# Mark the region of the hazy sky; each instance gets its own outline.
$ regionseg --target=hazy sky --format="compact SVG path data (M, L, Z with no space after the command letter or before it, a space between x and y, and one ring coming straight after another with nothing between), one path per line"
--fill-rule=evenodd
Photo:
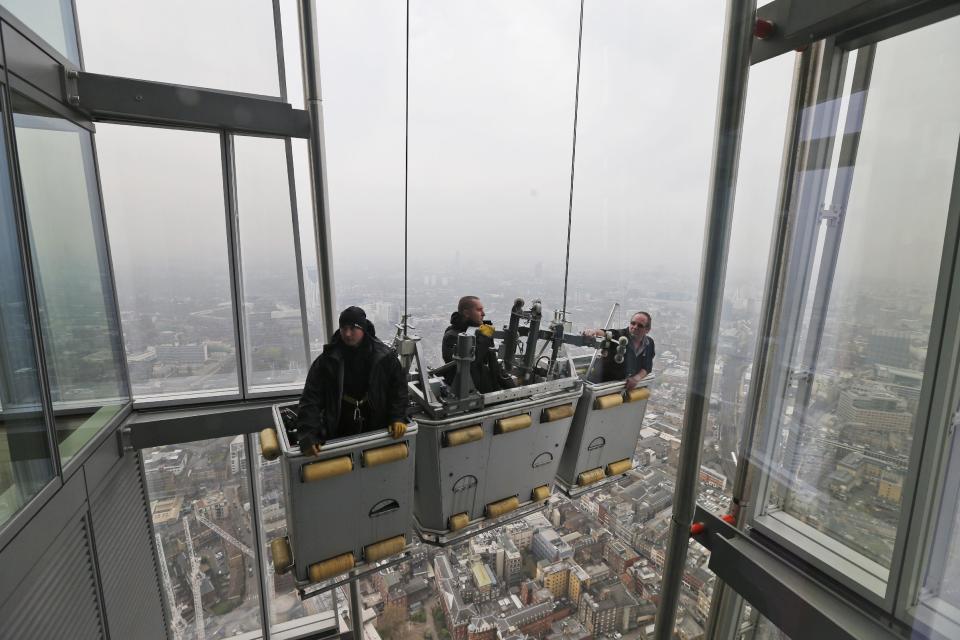
M456 276L455 267L489 270L491 278L517 277L541 264L544 271L562 270L566 233L579 3L573 0L434 2L411 1L409 191L411 267ZM724 4L710 0L680 3L587 0L585 11L570 283L601 270L640 280L658 269L694 275L699 271L715 115ZM928 278L940 255L929 229L942 228L960 128L958 83L943 80L960 77L960 40L957 18L924 33L880 45L844 242L840 277L864 273ZM372 265L386 271L402 269L404 2L321 2L319 22L331 208L337 274ZM88 70L256 93L279 93L269 0L165 1L77 0L83 49ZM734 279L765 271L794 54L752 68L729 272ZM204 173L187 167L211 159L183 148L184 179L168 190L155 192L154 210L182 206L196 193L209 191ZM290 97L299 107L295 1L281 0ZM152 153L137 157L138 172L154 171ZM139 178L127 174L125 188L138 189ZM890 259L906 251L919 257L905 262ZM918 217L933 224L914 227L905 221ZM266 172L259 173L268 193L274 189ZM101 152L107 192L109 159ZM290 245L274 233L277 251ZM219 220L222 211L199 214ZM272 255L265 239L260 250Z

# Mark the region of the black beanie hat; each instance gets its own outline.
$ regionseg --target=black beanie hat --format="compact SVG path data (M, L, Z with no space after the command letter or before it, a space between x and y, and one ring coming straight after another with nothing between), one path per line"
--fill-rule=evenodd
M355 306L350 306L341 312L339 319L339 326L354 326L363 330L367 330L366 314L362 308Z

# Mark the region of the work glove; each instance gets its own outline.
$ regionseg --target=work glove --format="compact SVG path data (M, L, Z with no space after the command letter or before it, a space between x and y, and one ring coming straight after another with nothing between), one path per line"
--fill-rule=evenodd
M405 434L407 425L401 421L393 421L388 427L388 431L391 437L395 439L399 439Z
M494 336L495 330L492 324L483 323L476 329L476 333L488 338L492 338Z
M321 448L323 442L316 433L310 432L306 432L298 437L298 444L303 454L310 456L316 456L320 454Z

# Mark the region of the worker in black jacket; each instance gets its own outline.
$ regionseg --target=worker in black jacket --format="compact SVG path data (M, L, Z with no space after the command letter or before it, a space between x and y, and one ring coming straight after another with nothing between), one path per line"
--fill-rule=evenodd
M475 358L470 367L474 385L481 394L517 386L514 380L503 370L494 348L493 335L494 331L492 325L484 322L484 308L479 298L475 296L463 296L458 303L458 309L451 315L450 322L443 335L441 347L443 362L451 362L456 348L457 336L472 327L476 328L475 337L476 345ZM456 373L452 372L447 375L447 384L451 382Z
M319 453L321 445L328 440L386 428L393 438L400 438L406 430L406 413L408 398L405 376L395 351L376 337L374 327L361 307L351 306L344 310L339 317L339 329L310 368L299 404L297 415L298 439L302 452L314 455Z

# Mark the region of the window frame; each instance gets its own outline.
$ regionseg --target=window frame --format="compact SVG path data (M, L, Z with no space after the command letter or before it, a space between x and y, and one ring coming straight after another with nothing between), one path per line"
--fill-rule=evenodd
M932 315L928 350L923 369L923 378L914 425L890 569L884 572L883 567L782 510L768 508L768 497L774 485L785 481L769 471L775 450L784 440L781 418L794 379L810 375L792 368L800 356L798 346L806 297L810 290L820 221L813 223L813 234L807 236L808 246L799 246L804 240L793 238L782 256L771 255L771 265L780 258L786 262L788 273L784 280L792 298L778 290L765 304L774 306L775 326L782 328L770 346L774 368L766 373L774 380L759 390L756 440L751 454L756 476L748 497L747 525L813 568L904 623L929 625L917 601L922 562L936 506L947 482L960 483L960 462L954 470L955 478L943 477L944 457L950 453L943 446L960 399L960 378L955 370L960 359L960 329L950 324L960 311L960 249L960 157L958 153L944 230L945 236ZM827 105L853 94L844 94L845 62L849 50L831 38L824 40L825 56L815 71L818 96L812 104ZM808 157L798 154L800 165L789 178L794 200L805 197L802 176ZM817 196L809 199L809 208L825 201L826 175ZM834 122L828 131L833 141L842 139L843 127ZM818 115L807 127L820 132L823 119L836 116ZM822 308L823 320L829 308L829 302ZM769 336L760 336L757 340L769 340ZM833 156L831 147L825 158ZM858 573L862 581L851 578ZM796 147L786 151L797 153Z
M941 266L935 311L941 311L940 321L932 327L930 344L938 345L937 353L928 356L928 366L935 367L938 383L922 401L926 400L927 420L922 438L915 438L911 459L911 474L904 482L904 500L911 499L910 508L902 510L902 524L906 529L902 551L903 570L900 576L894 613L900 619L932 629L946 628L945 636L960 635L960 608L935 596L929 598L934 605L940 604L951 610L953 620L944 620L933 607L924 602L924 575L927 568L934 568L938 574L945 566L950 538L937 534L936 525L945 515L942 507L945 496L955 495L960 483L960 455L960 438L957 433L960 421L960 324L955 319L960 316L960 138L958 144ZM951 517L955 520L960 504L953 505ZM960 528L954 528L953 535L960 535Z
M15 180L14 196L22 216L24 241L27 245L28 256L32 256L29 237L29 224L20 168L11 92L17 92L29 100L51 111L54 116L81 130L81 149L84 178L91 192L89 204L94 225L93 233L100 246L96 247L98 259L102 260L105 312L107 318L115 327L121 359L118 371L119 380L126 389L126 398L122 397L118 411L97 430L95 434L75 451L64 464L59 446L51 392L50 375L51 369L47 360L39 307L36 273L31 260L29 282L35 312L34 323L35 339L43 351L43 360L39 362L45 384L45 406L53 431L53 446L56 451L57 468L65 480L81 468L88 455L103 443L132 412L131 388L124 350L125 345L116 293L115 276L105 215L92 123L83 120L27 83L17 78L10 76L4 86L3 98L7 113L4 118L10 151L11 173Z

